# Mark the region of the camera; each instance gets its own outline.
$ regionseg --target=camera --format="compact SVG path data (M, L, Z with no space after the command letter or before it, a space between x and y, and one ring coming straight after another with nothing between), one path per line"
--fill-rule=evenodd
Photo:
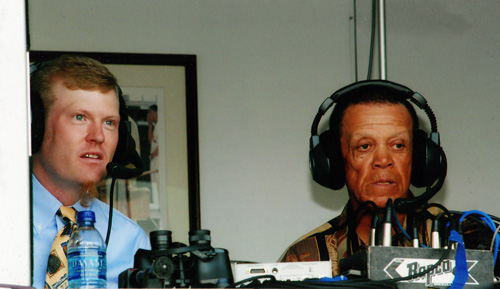
M229 286L233 283L233 278L228 251L220 248L212 248L211 243L210 230L195 230L189 232L189 246L178 242L172 242L172 232L168 230L159 230L150 232L150 238L152 250L139 249L134 256L134 268L128 269L119 274L119 288L149 288L186 287L212 288L216 287L221 288Z

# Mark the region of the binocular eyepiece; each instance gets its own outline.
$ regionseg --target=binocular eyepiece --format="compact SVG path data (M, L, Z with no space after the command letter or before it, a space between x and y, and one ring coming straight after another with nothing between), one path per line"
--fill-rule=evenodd
M189 246L172 240L172 232L168 230L159 230L150 232L150 239L152 250L138 250L134 258L134 268L122 272L119 277L119 288L154 288L177 287L190 287L194 286L207 287L227 287L233 283L233 278L228 251L224 249L211 247L211 238L209 230L195 230L189 232Z

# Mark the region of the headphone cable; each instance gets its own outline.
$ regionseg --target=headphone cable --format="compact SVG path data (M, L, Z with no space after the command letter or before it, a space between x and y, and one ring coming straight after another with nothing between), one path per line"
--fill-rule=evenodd
M113 177L112 180L110 188L109 205L109 214L108 225L105 243L107 249L108 245L111 231L112 224L113 210L113 196L116 179L117 178Z

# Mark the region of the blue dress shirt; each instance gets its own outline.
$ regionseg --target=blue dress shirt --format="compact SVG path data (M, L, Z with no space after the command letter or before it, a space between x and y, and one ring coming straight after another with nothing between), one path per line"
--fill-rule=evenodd
M49 192L40 184L34 175L32 176L33 188L33 281L32 286L36 288L44 288L48 258L51 246L57 233L64 225L60 219L55 214L62 204ZM140 226L115 209L113 211L113 220L109 243L107 249L107 288L118 288L118 275L122 272L133 267L135 253L139 249L151 249L149 238ZM96 218L95 226L104 240L107 234L109 214L109 206L96 198L90 208L85 208L78 202L72 206L78 211L87 210L94 211Z

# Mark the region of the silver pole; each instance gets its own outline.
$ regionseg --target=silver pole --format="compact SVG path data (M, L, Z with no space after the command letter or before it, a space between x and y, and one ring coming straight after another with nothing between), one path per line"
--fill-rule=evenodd
M387 75L386 68L386 62L385 31L385 0L379 0L379 39L380 67L380 79L385 80Z

